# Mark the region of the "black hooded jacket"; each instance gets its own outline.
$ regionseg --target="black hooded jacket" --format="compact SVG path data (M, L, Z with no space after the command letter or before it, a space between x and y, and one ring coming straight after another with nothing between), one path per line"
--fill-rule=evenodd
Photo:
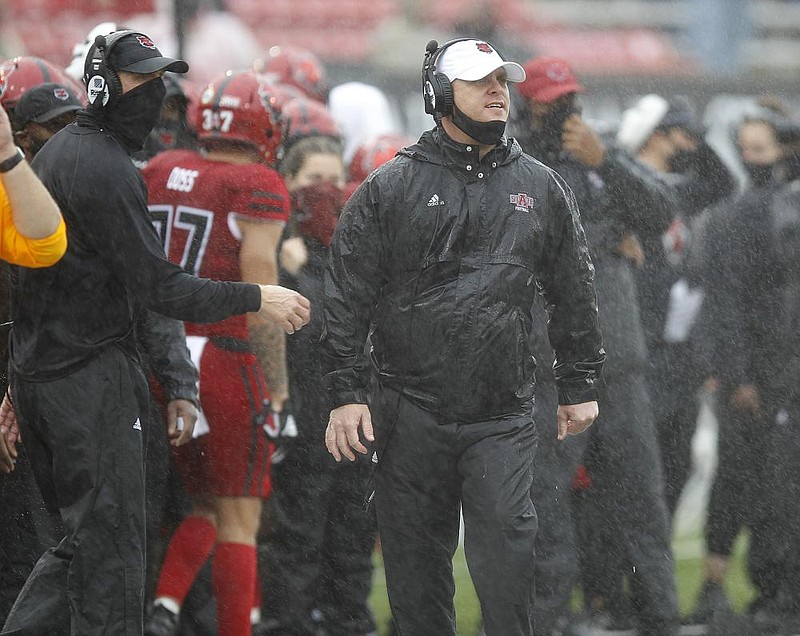
M531 344L534 299L541 291L550 317L548 331L555 354L554 373L562 405L597 399L595 386L605 357L598 322L593 269L577 206L568 185L554 172L522 151L514 139L506 139L479 161L479 148L456 143L437 128L423 134L418 143L405 149L371 175L348 201L335 232L325 279L325 329L323 337L327 391L333 406L367 402L369 362L363 352L366 338L371 329L371 358L381 383L394 387L424 408L451 422L480 421L529 410L533 399L535 362Z

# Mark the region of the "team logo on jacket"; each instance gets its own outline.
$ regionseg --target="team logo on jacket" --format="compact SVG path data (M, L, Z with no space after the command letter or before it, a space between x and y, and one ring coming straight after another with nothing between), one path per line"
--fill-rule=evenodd
M514 205L516 210L524 212L530 212L535 202L534 198L525 193L520 193L516 194L510 194L510 203Z

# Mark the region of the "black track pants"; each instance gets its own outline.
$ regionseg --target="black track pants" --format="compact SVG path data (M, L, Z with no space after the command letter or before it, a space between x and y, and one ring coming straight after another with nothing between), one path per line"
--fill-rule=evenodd
M436 417L385 388L378 391L372 407L377 446L382 451L376 475L376 506L390 603L397 630L402 636L455 636L454 593L452 558L458 544L460 506L464 515L466 559L481 606L486 636L532 636L534 544L538 520L530 498L536 435L532 414L469 424L439 424Z
M10 613L2 633L17 635L140 635L142 630L144 567L144 495L143 436L148 399L145 378L136 364L114 347L95 357L87 366L65 378L47 382L13 382L17 412L38 484L47 504L59 508L67 533L58 545L46 552L39 560Z

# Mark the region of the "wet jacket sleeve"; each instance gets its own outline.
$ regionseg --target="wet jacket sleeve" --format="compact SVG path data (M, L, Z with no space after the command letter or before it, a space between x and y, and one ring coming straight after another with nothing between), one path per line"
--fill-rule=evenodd
M548 201L553 212L552 222L548 228L547 245L540 268L539 282L548 315L548 335L555 357L553 369L560 404L576 404L598 399L597 386L605 359L605 353L598 321L598 310L594 284L594 271L575 199L570 189L561 178L553 174Z
M323 334L321 338L324 381L331 408L350 403L366 403L370 367L365 345L375 305L385 280L386 247L388 243L385 229L379 220L378 187L369 179L355 192L346 205L339 220L330 249L324 280L325 305Z
M98 206L94 190L87 187L73 189L73 209L81 209L81 223L90 224L91 230L84 233L92 243L92 247L110 263L130 294L143 306L164 315L184 321L201 323L216 322L230 316L259 310L261 300L259 287L253 284L202 279L190 275L167 259L148 215L145 187L137 171L119 170L117 183L106 189L103 204ZM83 183L103 183L106 174L95 166L86 166Z
M709 206L720 201L734 192L736 185L735 177L727 166L707 143L703 141L698 146L697 150L694 154L693 163L686 179L675 186L679 199L681 211L693 216L697 214Z
M679 208L677 193L673 187L658 177L656 173L620 148L610 148L604 162L598 171L605 183L611 200L607 210L617 215L626 228L635 232L644 238L661 235L669 226Z
M148 311L143 314L137 329L138 341L144 354L145 362L164 392L165 399L169 401L179 399L187 400L197 404L198 400L197 389L198 375L187 348L185 330L182 322Z

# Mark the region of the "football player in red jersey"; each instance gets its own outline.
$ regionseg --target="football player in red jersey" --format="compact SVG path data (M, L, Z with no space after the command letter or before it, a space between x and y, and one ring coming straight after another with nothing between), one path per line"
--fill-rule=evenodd
M213 550L212 587L216 599L220 635L242 636L251 634L251 611L256 595L256 540L263 499L271 493L270 466L275 431L271 411L280 411L288 396L284 335L275 327L241 317L209 325L186 324L187 340L199 369L200 415L193 442L176 454L177 463L193 505L192 513L178 527L167 550L145 635L174 634L180 609L196 575ZM199 100L197 128L202 151L170 150L156 155L142 171L148 186L150 212L170 259L196 275L217 279L277 284L278 272L276 253L289 212L289 196L280 175L271 168L282 140L282 123L266 79L251 72L230 72L209 85Z

